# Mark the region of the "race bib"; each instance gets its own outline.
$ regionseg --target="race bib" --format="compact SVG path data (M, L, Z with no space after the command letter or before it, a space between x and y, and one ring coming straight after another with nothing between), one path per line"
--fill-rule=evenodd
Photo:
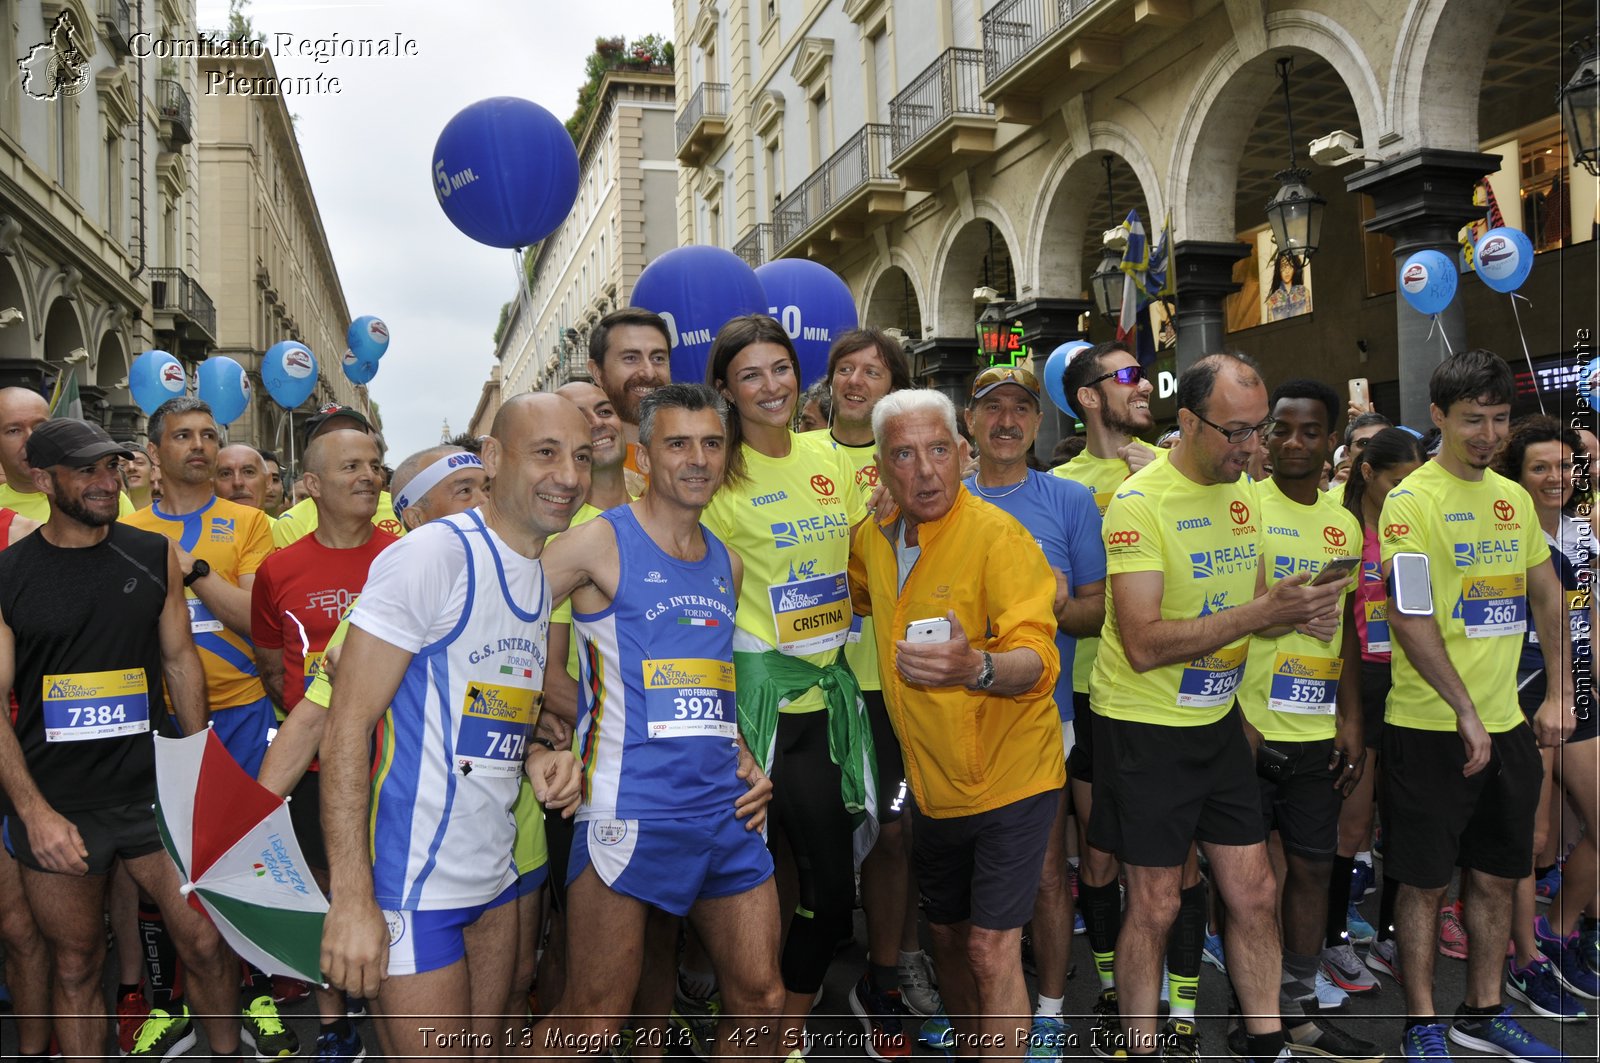
M1376 654L1392 652L1390 631L1388 619L1388 600L1368 601L1362 603L1366 624L1367 652Z
M1524 594L1525 575L1521 574L1496 576L1463 576L1460 616L1465 626L1465 635L1470 638L1485 638L1512 635L1521 636L1526 630L1526 600Z
M185 598L189 616L190 632L195 634L220 631L224 629L224 625L198 597L190 596Z
M776 634L777 648L787 655L803 655L837 649L845 643L853 616L846 576L841 572L770 586L768 590Z
M143 668L47 676L43 680L43 706L46 741L51 743L81 741L143 733L149 731L149 710L146 678Z
M1589 590L1564 590L1564 603L1569 619L1569 637L1575 643L1588 639L1590 635L1590 618L1589 611L1590 601ZM1528 631L1528 642L1533 645L1539 644L1539 637L1536 629Z
M543 693L534 689L473 681L468 683L456 747L457 769L463 776L478 772L493 777L515 777L521 773L527 738L537 717Z
M1243 675L1248 645L1243 643L1235 647L1222 649L1216 653L1194 660L1185 666L1180 679L1177 702L1180 707L1208 708L1226 704L1232 700Z
M1270 687L1268 707L1273 711L1313 715L1332 715L1335 711L1336 694L1343 664L1341 659L1280 653L1276 655Z
M648 739L712 736L733 739L737 731L731 711L735 686L733 665L729 662L696 658L642 660L642 668Z

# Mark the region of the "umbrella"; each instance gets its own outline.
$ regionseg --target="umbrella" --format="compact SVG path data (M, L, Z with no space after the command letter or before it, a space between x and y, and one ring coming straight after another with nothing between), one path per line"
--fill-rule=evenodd
M211 729L179 740L156 737L157 798L156 811L160 835L184 882L181 891L209 917L239 956L262 971L322 983L319 961L323 922L329 904L316 885L295 838L285 800L262 787L235 762L215 733Z

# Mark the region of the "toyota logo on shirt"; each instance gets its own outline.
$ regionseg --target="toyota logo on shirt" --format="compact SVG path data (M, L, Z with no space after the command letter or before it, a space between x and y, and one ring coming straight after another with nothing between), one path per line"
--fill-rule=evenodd
M1324 528L1323 536L1328 544L1335 547L1341 547L1345 545L1347 538L1346 533L1337 527L1332 526L1328 526Z
M829 497L835 493L835 486L832 480L824 475L819 474L813 476L810 481L810 485L815 492L822 496Z
M1515 510L1511 503L1504 499L1497 499L1493 505L1493 511L1497 519L1504 521L1509 521L1513 519L1515 515Z
M1230 506L1230 517L1235 524L1242 525L1248 522L1250 518L1250 511L1248 506L1242 501L1235 500Z

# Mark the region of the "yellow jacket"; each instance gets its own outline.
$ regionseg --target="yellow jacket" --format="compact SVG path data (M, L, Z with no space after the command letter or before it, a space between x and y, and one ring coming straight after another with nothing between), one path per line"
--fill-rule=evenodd
M862 522L855 533L849 566L849 580L855 612L873 616L884 694L893 727L902 744L908 777L920 811L933 818L949 818L986 812L1065 785L1059 714L1052 697L1061 664L1053 641L1057 627L1053 611L1055 581L1039 546L1011 516L959 489L953 507L943 518L919 526L920 554L900 594L895 546L899 520ZM928 688L906 684L894 666L895 646L911 621L944 616L953 610L974 647L998 653L1026 647L1036 651L1045 665L1033 688L1017 696L1000 696L961 687Z

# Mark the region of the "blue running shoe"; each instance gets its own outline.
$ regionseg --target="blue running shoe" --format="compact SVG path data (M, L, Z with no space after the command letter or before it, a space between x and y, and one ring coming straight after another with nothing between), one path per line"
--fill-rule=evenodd
M1069 1026L1059 1017L1035 1016L1032 1021L1029 1038L1029 1047L1025 1057L1030 1060L1060 1060L1065 1053Z
M942 1005L937 1011L923 1022L917 1034L917 1040L927 1047L948 1052L955 1045L955 1037L952 1025Z
M351 1022L349 1036L343 1039L330 1027L323 1027L316 1040L316 1063L353 1063L366 1057L366 1050L357 1030Z
M1579 931L1579 947L1578 951L1584 967L1591 972L1600 973L1600 921L1583 917L1581 929Z
M1566 991L1574 996L1590 1000L1600 999L1600 976L1583 961L1583 941L1577 932L1562 940L1550 929L1546 916L1540 915L1534 920L1535 937L1541 951L1549 958L1554 977Z
M1352 944L1370 944L1376 937L1376 931L1370 923L1366 921L1353 901L1347 908L1347 939Z
M1550 871L1536 881L1535 888L1536 902L1540 904L1547 904L1561 888L1562 878L1562 865L1558 862Z
M1076 936L1086 934L1086 925L1081 912L1075 912L1074 919L1074 927L1073 934Z
M1434 1063L1451 1060L1446 1038L1447 1027L1443 1024L1411 1026L1402 1037L1402 1046L1405 1059L1422 1063Z
M1318 1009L1325 1012L1342 1009L1349 1001L1349 994L1330 979L1319 967L1314 978L1314 997Z
M1494 1016L1458 1016L1449 1027L1449 1039L1459 1045L1482 1052L1496 1054L1525 1063L1565 1063L1565 1058L1561 1051L1538 1040L1515 1020L1509 1007Z
M1352 882L1350 896L1352 903L1356 903L1375 890L1375 872L1372 864L1364 861L1356 861L1352 873Z
M1525 969L1516 967L1515 958L1508 958L1505 988L1509 996L1526 1004L1537 1014L1559 1022L1581 1021L1587 1017L1583 1005L1566 991L1558 978L1550 960L1543 958L1538 959Z
M1203 942L1203 961L1210 964L1222 973L1226 974L1226 967L1222 940L1219 934L1207 933Z

